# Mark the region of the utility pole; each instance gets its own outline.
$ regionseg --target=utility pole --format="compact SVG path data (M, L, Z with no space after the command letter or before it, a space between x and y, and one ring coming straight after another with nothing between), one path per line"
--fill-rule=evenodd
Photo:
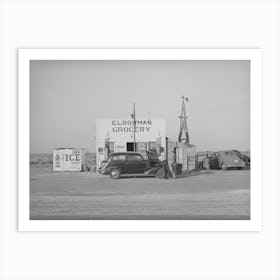
M182 100L181 115L179 116L180 122L180 128L179 133L178 142L183 142L188 145L189 144L190 144L189 134L187 124L187 120L186 109L185 102L188 102L188 98L183 96L181 96Z
M135 101L133 104L133 114L131 114L131 116L133 119L134 130L133 131L133 136L134 142L133 147L134 153L136 150L136 122L135 107Z

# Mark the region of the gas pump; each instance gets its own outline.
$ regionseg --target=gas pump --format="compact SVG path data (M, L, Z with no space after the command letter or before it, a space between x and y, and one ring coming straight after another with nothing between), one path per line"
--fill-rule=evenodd
M110 145L110 137L106 136L108 137L105 137L105 145L104 154L104 158L106 161L109 157Z
M156 152L159 157L161 154L161 136L157 136L156 141Z

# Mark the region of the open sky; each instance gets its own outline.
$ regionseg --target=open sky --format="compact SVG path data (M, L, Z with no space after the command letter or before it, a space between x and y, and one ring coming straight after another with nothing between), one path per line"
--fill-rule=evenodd
M226 61L32 61L30 67L30 153L50 153L54 148L65 147L82 147L91 152L95 152L95 119L100 118L130 118L133 108L133 102L136 102L136 117L165 118L167 135L172 140L177 140L179 131L179 118L181 107L181 98L182 94L190 99L187 105L188 124L191 144L197 145L197 150L218 150L227 149L250 150L250 61L231 61Z

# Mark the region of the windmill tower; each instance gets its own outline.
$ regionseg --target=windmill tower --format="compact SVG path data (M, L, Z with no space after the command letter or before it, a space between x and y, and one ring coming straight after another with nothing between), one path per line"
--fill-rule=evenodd
M182 100L182 102L181 115L179 116L180 122L180 129L179 133L178 142L182 142L188 145L190 144L189 134L187 124L187 120L186 111L185 102L188 102L188 98L183 96L181 96Z

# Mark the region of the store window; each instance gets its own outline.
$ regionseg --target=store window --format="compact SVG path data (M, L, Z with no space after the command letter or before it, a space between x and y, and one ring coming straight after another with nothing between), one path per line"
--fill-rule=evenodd
M137 142L136 145L136 151L146 151L147 149L147 143L145 142Z
M143 161L143 158L139 155L135 154L133 155L128 155L127 157L127 161Z
M157 143L155 142L149 142L149 151L152 151L156 152L157 148Z

